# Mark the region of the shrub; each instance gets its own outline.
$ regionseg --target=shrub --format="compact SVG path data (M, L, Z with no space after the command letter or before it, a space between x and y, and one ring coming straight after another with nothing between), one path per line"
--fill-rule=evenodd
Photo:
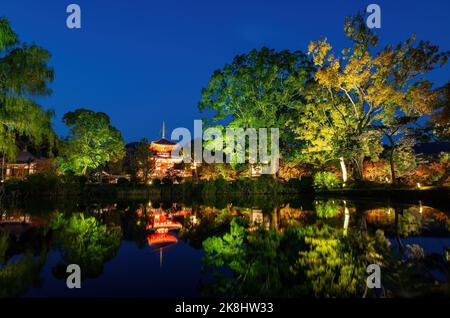
M340 186L340 181L336 175L334 173L330 172L319 172L315 174L314 179L314 185L316 188L323 189L329 189L336 188Z
M57 176L53 174L38 173L27 176L25 180L21 181L22 189L24 192L29 194L44 193L46 192L51 193L57 192L59 184L59 180Z

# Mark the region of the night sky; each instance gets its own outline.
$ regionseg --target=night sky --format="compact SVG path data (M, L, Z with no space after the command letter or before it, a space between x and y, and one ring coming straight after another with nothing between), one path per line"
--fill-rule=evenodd
M381 37L380 46L389 43L397 43L415 33L418 39L430 40L445 50L450 50L449 24L450 0L408 0L384 1L326 0L302 1L224 0L220 1L206 0L177 1L171 0L70 0L0 0L0 15L8 18L21 41L34 42L48 49L52 54L51 64L55 70L52 96L39 100L43 107L55 109L54 128L61 137L67 132L60 120L65 112L81 107L106 112L128 143L143 138L156 139L160 133L163 119L170 130L180 126L193 130L193 120L203 117L197 109L202 87L206 86L213 71L232 61L233 56L266 46L280 50L286 49L306 51L309 41L325 37L337 48L341 49L347 43L342 28L345 17L365 8L370 3L380 4L382 12L382 28L377 32ZM66 28L66 6L71 3L80 4L82 12L82 30L73 30ZM442 69L431 73L429 79L440 85L449 80L450 64Z

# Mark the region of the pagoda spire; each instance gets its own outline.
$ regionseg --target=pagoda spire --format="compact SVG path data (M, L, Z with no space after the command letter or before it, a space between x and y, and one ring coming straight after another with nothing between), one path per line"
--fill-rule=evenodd
M163 120L162 129L162 139L165 139L165 123Z

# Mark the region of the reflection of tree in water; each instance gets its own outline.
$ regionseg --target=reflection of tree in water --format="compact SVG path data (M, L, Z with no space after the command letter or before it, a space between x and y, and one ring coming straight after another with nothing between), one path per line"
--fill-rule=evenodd
M372 232L362 227L345 231L339 226L333 227L320 220L314 224L303 226L287 226L283 229L276 231L274 227L267 229L248 230L245 223L235 218L231 222L229 232L221 236L210 237L203 242L205 252L204 269L214 277L214 282L201 286L201 293L206 296L266 296L293 297L314 295L320 297L375 297L375 290L366 290L367 266L374 263L382 266L383 296L400 296L417 295L421 293L430 293L448 286L448 280L436 287L432 271L437 269L448 275L448 265L440 255L428 255L417 253L417 249L409 248L399 255L395 254L382 230Z
M319 218L333 218L337 216L342 210L342 203L338 200L328 200L324 201L315 201L315 209L316 213Z
M122 233L120 227L113 226L109 226L102 224L93 217L85 218L83 214L75 214L71 216L66 216L61 213L57 213L50 225L55 234L54 238L56 244L60 249L62 253L63 259L54 269L55 275L59 277L66 277L66 266L72 263L77 264L81 267L81 271L83 278L99 276L103 269L103 264L114 256L120 244L121 237Z
M299 253L299 257L293 268L294 273L306 276L307 290L311 290L313 295L324 297L340 297L359 296L363 295L365 287L365 283L367 275L365 272L366 268L369 264L383 264L383 254L389 244L382 231L377 231L375 235L349 233L346 235L340 231L325 225L325 226L312 228L312 232L304 236L304 241L307 247Z
M202 247L202 242L209 237L216 235L221 235L227 231L230 221L235 217L239 215L243 211L237 209L230 205L222 209L206 206L202 206L198 207L196 219L196 223L194 224L191 219L186 220L184 225L180 232L180 237L189 240L189 242L193 247L198 248Z
M399 213L397 208L395 212L399 214L398 221L398 234L402 236L407 236L418 235L421 233L422 225L422 218L420 214L406 209L401 210Z
M3 263L5 260L6 252L8 247L9 233L5 231L0 228L0 263Z
M216 280L215 284L209 286L205 286L202 291L205 295L222 296L228 296L255 295L254 292L258 295L266 295L272 292L276 295L282 287L282 278L286 272L280 271L286 263L283 264L283 260L278 258L278 251L281 241L281 235L273 230L266 232L263 229L253 232L247 237L244 227L239 224L237 219L233 219L230 225L230 232L221 237L211 237L204 241L203 245L205 252L205 265L208 267L213 266L213 274ZM226 267L232 270L234 275L234 279L230 279L219 270L214 270L222 267ZM264 231L265 235L261 235Z
M348 236L344 236L342 229L335 229L326 225L319 227L288 227L282 232L273 229L267 230L260 229L253 232L248 232L234 219L231 224L230 232L221 237L208 238L204 243L205 257L204 261L207 268L212 269L216 280L216 284L205 286L203 292L208 295L219 296L229 295L234 296L305 296L313 294L320 296L341 296L362 294L364 290L365 279L361 280L364 275L366 266L380 258L375 245L379 243L381 248L382 240ZM231 269L233 274L232 278L223 274L219 269L224 267Z
M38 257L34 257L31 252L27 252L21 256L18 260L8 262L6 259L6 253L8 249L9 241L9 233L0 229L0 298L7 297L15 297L20 295L29 289L30 287L39 283L40 271L45 261L46 249L44 249Z

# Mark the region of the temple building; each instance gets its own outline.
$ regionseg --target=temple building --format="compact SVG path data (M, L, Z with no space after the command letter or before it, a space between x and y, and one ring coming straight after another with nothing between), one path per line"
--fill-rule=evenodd
M32 174L49 170L52 164L50 159L44 158L39 158L35 156L28 151L24 150L17 154L16 160L12 162L7 162L5 158L0 158L1 176L2 180L15 179L23 179Z
M177 143L174 142L165 138L165 125L163 122L162 132L162 136L160 140L150 142L150 149L153 155L148 159L152 162L153 170L151 176L153 178L174 177L178 176L183 178L188 177L192 177L192 171L188 169L184 169L182 162L183 158L179 156L173 156L171 152L177 148Z

